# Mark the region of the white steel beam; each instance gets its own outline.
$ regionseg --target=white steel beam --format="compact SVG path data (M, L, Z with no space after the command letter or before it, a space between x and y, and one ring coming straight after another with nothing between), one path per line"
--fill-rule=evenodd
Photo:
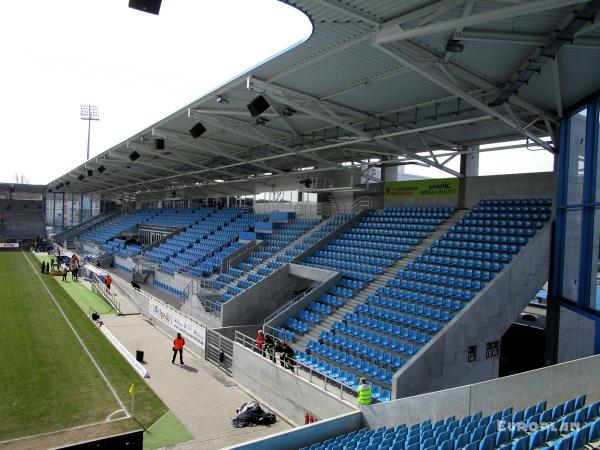
M556 102L557 113L559 118L562 118L563 114L562 97L562 92L560 83L560 79L558 63L558 54L551 62L552 71L553 75L554 93L555 98Z
M548 43L548 36L536 34L522 33L516 33L481 31L472 30L455 33L454 38L461 41L486 42L514 45L535 46L541 46ZM600 39L594 38L590 38L576 37L573 42L565 43L565 47L600 50Z
M579 3L581 3L581 0L534 0L529 2L472 15L465 17L443 21L421 27L404 30L397 26L385 24L375 37L376 44L382 44L440 33L462 27L466 27L493 22L497 22L519 16L537 13Z
M322 121L332 124L348 131L358 136L365 137L369 136L366 132L352 125L337 118L331 114L328 115L320 113L309 107L307 107L303 104L290 99L283 95L279 95L274 89L270 89L269 84L262 82L251 77L248 77L247 82L247 88L252 91L256 92L265 93L270 97L281 103L292 107L297 110L302 111Z
M543 147L552 152L554 152L553 148L545 142L540 139L534 134L524 129L517 123L501 114L493 108L487 105L469 94L457 86L448 81L440 75L431 72L429 68L425 68L415 63L395 49L391 50L375 43L375 47L395 58L401 63L412 69L430 81L436 84L462 99L486 114L498 119L521 134L533 140Z
M188 137L178 132L157 128L153 128L152 133L153 135L162 137L195 150L215 156L217 156L236 161L246 163L244 159L238 157L230 154L221 148L210 139L202 139L202 143L206 145L200 145L190 142ZM274 172L282 172L276 169L263 164L253 164L247 163L263 170ZM206 169L218 171L227 175L231 175L231 173L217 168L211 168L203 167Z
M500 88L483 77L470 71L451 61L447 65L447 70L453 75L476 86L481 89L497 91ZM536 114L546 117L553 122L558 123L557 119L553 114L523 98L517 94L510 97L509 102L521 108ZM410 41L404 41L402 46L417 54L425 57L438 58L434 52L428 49L422 47Z

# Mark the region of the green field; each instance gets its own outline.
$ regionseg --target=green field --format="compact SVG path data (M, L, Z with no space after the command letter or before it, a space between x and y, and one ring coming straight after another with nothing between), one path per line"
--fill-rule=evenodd
M49 275L39 275L39 261L31 255L16 251L1 251L0 259L0 387L0 441L55 431L76 426L105 422L110 415L115 413L113 419L125 416L126 412L116 413L125 404L127 411L130 407L129 386L135 383L135 419L111 420L109 428L111 433L149 427L167 411L166 406L109 343L68 293ZM74 329L75 333L64 318L54 300L58 303ZM75 335L77 334L95 361L96 366ZM102 378L103 372L109 384Z

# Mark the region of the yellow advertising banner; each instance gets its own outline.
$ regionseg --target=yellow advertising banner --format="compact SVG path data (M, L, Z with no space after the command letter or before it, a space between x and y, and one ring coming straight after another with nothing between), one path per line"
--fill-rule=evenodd
M428 179L420 180L398 181L385 182L384 187L384 198L429 198L453 196L458 195L459 183L458 178L445 178L443 179Z

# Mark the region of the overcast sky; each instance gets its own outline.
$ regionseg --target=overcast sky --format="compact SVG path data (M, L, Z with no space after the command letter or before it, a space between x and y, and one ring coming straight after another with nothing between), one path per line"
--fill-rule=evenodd
M311 31L310 22L302 13L276 0L163 0L160 16L156 16L127 8L128 0L57 0L4 1L0 18L1 59L3 69L0 73L0 121L2 132L0 182L15 181L15 173L23 174L30 183L45 184L85 161L88 123L80 119L80 104L86 103L99 105L100 122L92 122L90 155L94 156L125 140L259 63L307 38ZM514 165L514 155L497 152L487 153L481 157L480 175L516 170L527 171L553 170L550 153L519 151L520 165ZM406 172L433 177L448 176L443 172L409 165ZM448 165L457 170L457 158Z
M0 122L2 130L0 181L14 181L14 173L23 173L30 183L45 184L85 161L87 140L87 122L80 119L80 103L98 104L100 121L91 123L91 156L103 152L214 89L221 84L309 36L312 28L305 14L275 0L163 0L160 15L156 16L127 8L128 0L31 0L3 2L0 18L0 33L2 69L0 73Z

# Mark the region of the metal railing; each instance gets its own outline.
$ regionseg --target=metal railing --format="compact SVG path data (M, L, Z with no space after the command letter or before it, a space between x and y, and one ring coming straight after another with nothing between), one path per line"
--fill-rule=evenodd
M231 368L233 364L233 341L217 332L207 328L206 339L206 343L205 358L222 369L228 374L231 375Z
M117 298L117 295L109 290L106 286L99 278L97 274L92 273L92 287L104 297L120 316L121 313L120 302Z
M207 294L210 290L214 291L215 289L208 285L208 280L202 278L190 281L184 290L188 295L190 302L195 294L206 312L220 319L221 315L222 303L213 300L221 295L217 293Z
M296 376L338 397L342 400L349 401L354 405L357 394L356 390L346 385L335 379L324 374L309 366L295 360L295 366L292 373ZM249 337L237 331L235 333L235 342L241 345L245 348L256 353L267 356L257 347L255 339ZM290 370L279 366L281 370ZM267 336L269 333L265 333Z
M267 323L273 320L277 317L281 315L286 313L289 309L301 301L310 294L321 285L324 280L315 280L315 283L311 284L308 289L300 293L295 296L289 301L285 303L275 311L265 318L263 323Z
M120 213L121 212L117 210L107 214L103 215L102 214L92 217L81 223L72 227L62 231L54 236L54 239L61 242L72 238L86 231L92 227L106 221L111 218Z

